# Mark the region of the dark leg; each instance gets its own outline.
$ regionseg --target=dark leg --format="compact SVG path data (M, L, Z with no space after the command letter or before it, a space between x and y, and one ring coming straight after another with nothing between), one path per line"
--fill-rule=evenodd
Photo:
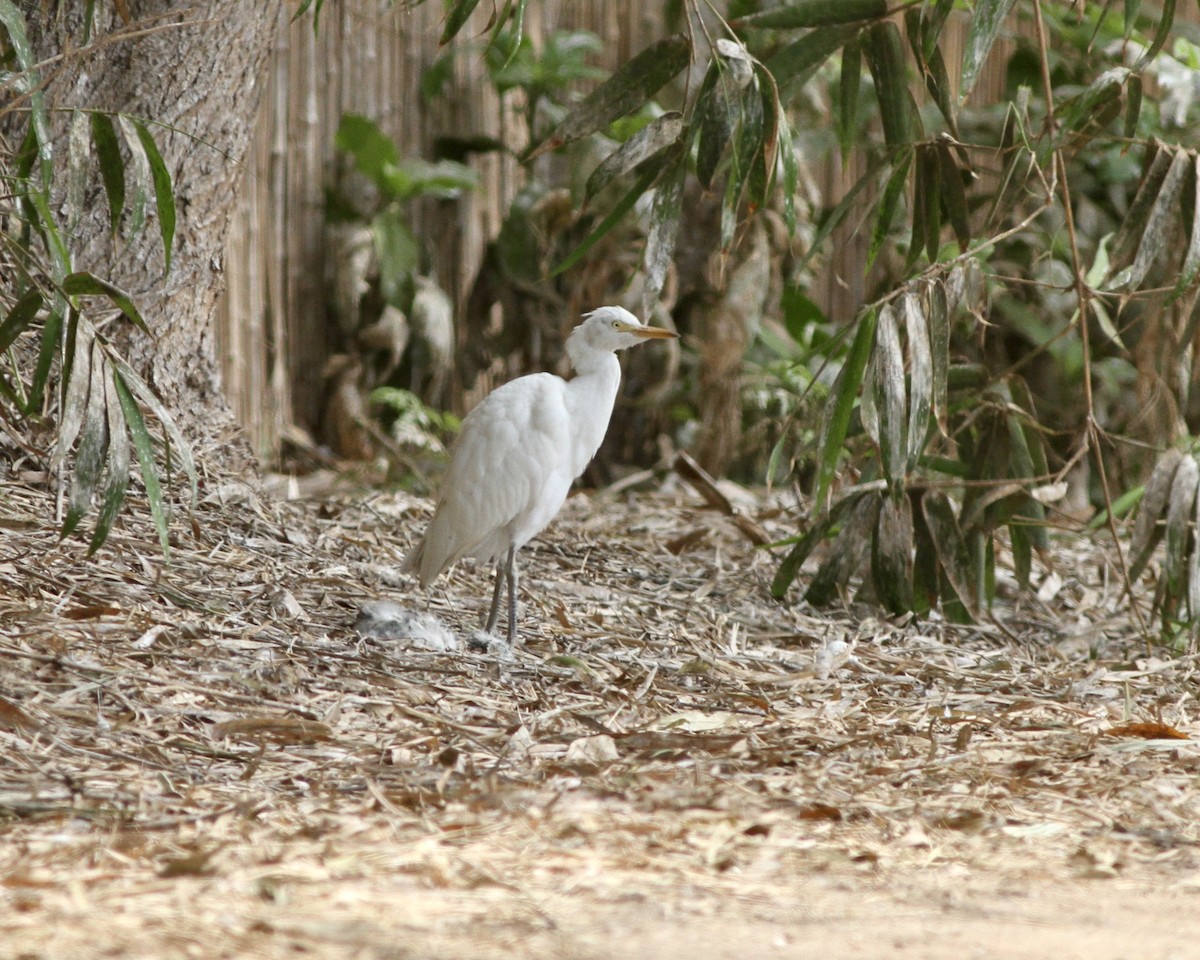
M515 546L510 548L507 557L506 575L508 582L509 617L508 622L508 640L510 648L515 648L517 641L517 573L515 559L516 550Z
M503 590L503 586L507 573L504 560L497 561L494 590L489 613L484 628L484 632L491 634L494 630L498 620L500 600Z

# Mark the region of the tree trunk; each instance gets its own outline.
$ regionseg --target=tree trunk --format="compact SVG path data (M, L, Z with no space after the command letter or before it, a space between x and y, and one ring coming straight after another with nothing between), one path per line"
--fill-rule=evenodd
M97 4L91 45L78 50L83 27L78 14L65 17L55 5L41 4L28 11L30 32L44 56L70 50L45 90L48 102L63 130L72 108L123 114L146 121L173 179L177 221L170 272L164 276L164 253L157 220L152 217L132 241L111 240L108 214L98 177L89 186L89 200L70 243L73 266L105 277L132 294L155 337L152 341L131 330L121 342L127 356L155 388L202 456L228 453L234 426L222 393L212 334L213 309L224 286L223 263L226 233L259 100L261 70L280 21L281 0L224 0L195 4L144 0L127 4ZM59 176L65 179L65 136L55 142ZM135 22L124 23L112 12L127 6Z

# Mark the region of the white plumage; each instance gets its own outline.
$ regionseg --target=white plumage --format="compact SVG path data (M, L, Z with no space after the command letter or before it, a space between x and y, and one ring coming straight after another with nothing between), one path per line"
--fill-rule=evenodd
M445 569L464 556L497 561L495 591L485 629L490 633L495 628L503 586L507 583L509 607L508 637L511 644L516 640L516 551L548 525L565 501L571 485L595 455L607 430L620 381L620 365L614 353L653 338L674 338L674 332L645 326L622 307L604 306L588 314L567 340L566 351L576 375L569 381L545 372L521 377L498 388L481 401L464 420L438 494L435 513L423 537L404 561L426 587Z

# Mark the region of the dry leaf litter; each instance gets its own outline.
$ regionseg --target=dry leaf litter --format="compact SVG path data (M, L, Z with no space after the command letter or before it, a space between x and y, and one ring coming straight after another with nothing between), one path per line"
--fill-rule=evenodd
M549 531L522 551L523 647L500 656L466 644L490 598L490 571L463 562L424 595L399 565L428 516L428 502L402 493L337 494L311 502L278 501L237 482L216 483L190 519L176 517L169 563L138 503L94 559L53 530L53 495L38 486L9 482L0 494L0 941L19 956L402 956L380 945L450 938L469 930L539 957L538 936L552 936L566 903L644 902L664 911L703 913L728 897L750 906L786 903L798 876L879 891L911 869L936 871L948 884L997 867L1015 896L1026 881L1128 880L1183 894L1200 891L1200 764L1196 656L1149 653L1121 598L1114 558L1070 538L1055 543L1056 570L1037 570L1039 592L1023 596L1005 588L989 624L892 623L865 606L825 612L768 598L778 557L752 541L792 535L797 521L784 497L741 491L736 516L724 516L674 476L654 490L573 497ZM402 638L364 638L354 627L363 605L393 603L452 632L438 650L418 649Z

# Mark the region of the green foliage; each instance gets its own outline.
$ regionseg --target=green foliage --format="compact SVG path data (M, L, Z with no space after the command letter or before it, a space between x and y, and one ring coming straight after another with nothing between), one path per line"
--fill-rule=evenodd
M402 158L394 141L381 131L375 122L361 115L347 113L342 118L335 136L335 144L353 163L356 170L370 180L379 196L372 210L362 211L342 193L330 192L327 213L331 220L362 220L369 224L373 234L380 268L380 281L384 299L395 306L406 307L412 295L414 279L421 267L422 248L409 225L406 205L419 198L452 199L478 187L478 175L462 162L445 159L433 162L411 157Z
M70 240L85 213L85 200L94 183L103 187L113 242L121 246L138 238L153 200L166 271L170 271L176 224L176 201L171 176L148 122L127 115L76 110L50 117L42 93L46 79L37 71L22 11L10 0L0 0L0 45L9 55L2 84L13 96L0 111L13 138L0 147L0 176L4 185L0 217L15 225L0 253L0 270L6 281L0 289L0 352L6 355L6 371L0 374L0 405L6 418L27 423L50 421L56 424L56 441L49 462L67 495L61 535L70 537L96 508L89 553L103 546L126 499L131 476L131 440L164 554L168 553L167 503L160 477L161 464L170 458L183 469L194 501L197 478L190 452L173 419L144 380L130 367L103 331L113 318L122 317L148 337L153 333L130 294L75 261ZM67 136L56 142L56 122ZM7 143L21 144L10 153Z
M370 398L373 403L383 408L391 435L400 444L421 450L441 453L444 449L442 438L457 434L462 422L450 412L437 410L425 404L420 397L408 390L392 387L378 387L371 392Z

